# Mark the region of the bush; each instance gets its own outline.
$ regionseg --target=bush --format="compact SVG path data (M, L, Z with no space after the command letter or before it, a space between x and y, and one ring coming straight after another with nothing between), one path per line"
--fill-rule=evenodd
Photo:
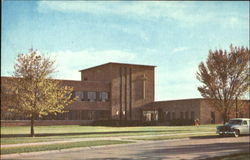
M96 120L98 121L94 121L93 125L96 126L141 126L142 124L143 123L137 120L126 120L128 121L122 120L123 121L117 120Z
M181 126L194 125L194 120L192 119L178 119L174 120L170 120L169 123L170 126Z
M117 120L98 120L93 122L93 125L96 126L119 126L123 127L128 126L156 126L160 125L181 126L194 125L194 120L190 119L177 119L175 120L171 120L165 123L157 121L148 121L130 120L126 120L128 121L122 120L123 121Z

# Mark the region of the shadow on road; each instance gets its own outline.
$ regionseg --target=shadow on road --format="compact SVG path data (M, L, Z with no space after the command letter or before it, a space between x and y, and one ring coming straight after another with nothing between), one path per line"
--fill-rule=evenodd
M200 157L196 159L201 159L209 157L211 152L216 153L214 152L226 153L241 152L243 147L244 152L249 152L249 142L241 142L237 143L234 142L230 143L222 143L202 144L182 145L169 148L160 149L144 150L146 151L139 154L131 156L140 157L147 157L147 159L154 159L159 160L164 159L168 159L168 155L170 159L174 157L173 156L177 158L178 159L183 159L180 157L178 158L178 156L185 154L185 155L194 154Z

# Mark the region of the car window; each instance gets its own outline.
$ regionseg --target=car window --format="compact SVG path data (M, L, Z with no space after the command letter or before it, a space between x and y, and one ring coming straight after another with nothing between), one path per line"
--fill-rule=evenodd
M242 125L243 123L243 125L247 125L247 121L243 121Z
M242 124L242 120L229 120L229 124L234 124L237 125L235 124L240 125Z

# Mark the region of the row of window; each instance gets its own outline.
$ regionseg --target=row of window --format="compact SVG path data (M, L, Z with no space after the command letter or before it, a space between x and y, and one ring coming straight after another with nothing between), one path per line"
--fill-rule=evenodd
M90 110L73 110L71 111L55 115L54 114L50 114L41 118L36 118L36 120L106 120L110 118L110 111L104 111L98 110L94 111ZM29 120L29 118L26 118L20 115L15 114L10 112L5 112L5 114L2 113L1 115L1 119L4 120Z
M85 91L74 91L73 93L73 97L76 97L77 99L77 101L88 101L92 102L99 101L104 102L109 101L109 93L107 92L101 92Z
M162 114L157 111L144 111L143 114L144 120L148 121L152 121L157 120L159 119L159 114ZM163 115L160 119L164 120L173 120L177 119L176 114L177 113L173 112L165 111ZM180 114L179 119L195 119L195 112L191 111L190 113L188 112L180 112Z
M108 120L110 117L110 111L93 111L89 110L91 111L69 111L68 114L68 119L71 120Z
M179 120L180 119L195 119L195 114L192 110L189 115L189 112L180 112ZM172 113L167 111L166 113L165 111L166 116L166 120L175 120L176 118L176 114L177 113L173 112Z

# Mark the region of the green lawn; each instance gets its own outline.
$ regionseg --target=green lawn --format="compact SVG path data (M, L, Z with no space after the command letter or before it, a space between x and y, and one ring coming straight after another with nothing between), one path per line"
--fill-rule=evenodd
M12 144L32 143L37 142L47 142L67 140L79 138L109 137L111 136L115 137L120 136L129 136L152 135L165 135L156 137L158 136L135 138L142 140L163 140L170 139L185 138L195 136L215 135L215 131L216 125L202 125L198 127L194 126L155 126L133 127L112 127L90 126L68 125L63 126L35 126L36 137L29 137L30 128L29 126L9 127L1 127L1 145ZM69 148L82 147L102 145L117 144L124 143L129 143L129 139L132 139L133 137L120 141L101 140L89 141L84 141L72 142L60 142L56 144L35 144L31 146L7 147L1 148L1 154L21 153L26 152L30 152L52 150L56 150ZM185 135L176 135L174 134L185 133ZM211 133L197 133L199 132L213 132Z
M61 145L55 144L40 145L30 146L12 147L5 148L1 148L1 154L10 154L28 152L46 151L51 150L58 150L71 148L86 147L96 146L105 145L120 144L131 143L133 142L126 141L108 140L100 140L98 141L89 141L79 142L63 143L59 144Z
M1 144L7 144L30 143L37 142L56 141L69 139L76 138L83 138L117 136L132 136L147 135L172 134L185 133L208 132L215 132L215 125L202 125L198 128L194 126L156 126L134 127L110 127L90 126L68 125L62 126L35 126L36 137L28 137L30 128L29 126L9 127L1 127ZM14 135L16 137L10 137Z
M132 127L110 127L94 126L90 126L70 125L61 125L59 126L35 126L35 133L40 134L48 134L55 133L53 134L60 133L91 133L96 132L94 133L103 132L111 132L132 131L143 131L150 132L154 131L157 132L161 132L175 130L193 130L206 131L209 129L215 130L215 126L218 126L216 125L202 125L197 128L198 127L192 126L152 126ZM28 126L19 126L15 127L1 127L1 134L13 134L11 135L20 134L29 134L30 132L30 127Z

